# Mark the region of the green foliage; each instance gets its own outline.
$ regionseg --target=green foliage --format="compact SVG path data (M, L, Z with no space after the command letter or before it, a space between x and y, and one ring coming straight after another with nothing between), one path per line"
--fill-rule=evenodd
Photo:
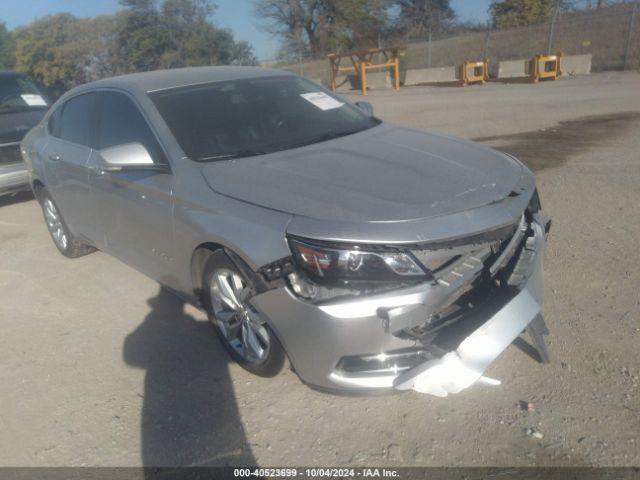
M15 32L15 48L16 68L31 75L41 82L61 92L82 83L117 74L175 67L226 64L253 64L257 62L250 45L245 42L236 42L231 31L217 27L210 21L215 7L207 0L164 0L159 6L154 0L121 0L122 10L114 15L97 17L89 19L78 19L69 14L59 14L41 18ZM3 61L2 53L4 42L0 27L0 66Z
M258 0L256 4L256 14L263 22L263 29L281 38L283 47L281 57L297 58L300 54L318 56L331 52L344 51L356 48L370 48L376 45L379 37L385 33L389 24L388 9L390 0Z
M450 29L455 19L455 13L450 5L450 0L256 0L256 14L262 21L263 28L281 39L282 45L280 57L291 60L298 59L299 55L318 57L328 53L371 48L378 46L381 39L394 38L423 38L429 30L436 33Z
M543 21L549 18L552 14L557 1L555 0L502 0L498 1L493 1L490 6L491 17L494 25L498 28L506 28L524 26L534 23Z
M6 28L5 24L0 22L0 71L13 68L15 61L15 43L12 35Z
M250 45L245 42L235 42L231 30L218 28L211 24L209 18L215 13L215 7L206 0L165 0L162 6L161 22L162 30L171 34L166 40L165 48L160 58L159 67L164 68L217 64L256 64L257 60L252 53Z
M79 53L77 47L73 48L72 40L76 29L77 19L69 14L58 14L45 17L34 22L29 26L18 29L15 33L16 47L16 66L18 70L28 73L44 84L56 86L67 83L73 84L82 82L82 63L77 57Z
M433 34L438 34L451 29L456 18L455 13L450 4L450 0L395 0L394 4L398 9L399 12L395 20L394 27L396 32L408 38L425 38L430 31Z
M161 14L150 2L138 2L146 5L134 5L117 14L115 33L115 62L116 71L122 73L153 70L157 68L160 62L160 58L167 45L169 32L163 31L161 24Z

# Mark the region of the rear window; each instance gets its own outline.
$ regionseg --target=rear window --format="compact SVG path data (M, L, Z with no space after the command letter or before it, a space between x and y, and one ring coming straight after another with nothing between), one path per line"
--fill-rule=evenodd
M47 109L49 106L49 101L42 91L28 77L21 75L0 75L0 113L34 109Z

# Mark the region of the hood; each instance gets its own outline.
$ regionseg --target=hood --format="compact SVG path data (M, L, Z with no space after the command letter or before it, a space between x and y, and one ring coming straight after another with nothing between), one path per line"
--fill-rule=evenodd
M522 166L505 155L478 144L441 135L382 124L371 129L338 139L265 155L205 164L201 172L213 191L236 199L295 215L337 222L393 222L440 216L476 208L503 200L517 184L522 174Z

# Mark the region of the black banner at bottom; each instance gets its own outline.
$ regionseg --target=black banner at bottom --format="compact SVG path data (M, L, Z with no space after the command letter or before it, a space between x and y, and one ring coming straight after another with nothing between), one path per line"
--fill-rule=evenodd
M0 467L0 480L162 480L177 479L206 480L229 479L390 479L403 480L496 480L509 479L546 480L640 480L640 467L470 467L373 467L201 467L50 467Z

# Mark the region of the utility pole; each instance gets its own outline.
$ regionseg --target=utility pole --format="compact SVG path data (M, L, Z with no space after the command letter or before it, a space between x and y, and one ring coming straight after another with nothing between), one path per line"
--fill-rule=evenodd
M431 68L431 58L432 54L431 50L432 46L432 27L433 23L432 10L432 5L429 0L425 0L424 5L424 15L426 15L427 9L427 4L429 4L428 8L429 14L428 38L427 64L427 68Z
M491 21L488 21L487 30L485 38L484 46L483 59L486 60L488 56L488 52L490 36L491 35L492 25Z
M547 55L551 55L553 42L554 31L555 25L559 11L560 7L560 0L557 0L556 5L553 16L552 17L550 28L549 38L548 45L548 50Z
M636 1L634 4L629 24L627 41L625 47L623 69L624 71L627 67L629 53L635 20L635 19L640 1Z
M427 68L431 68L431 58L432 54L431 51L432 45L431 47L432 39L432 28L430 23L428 33L428 42L427 63Z

